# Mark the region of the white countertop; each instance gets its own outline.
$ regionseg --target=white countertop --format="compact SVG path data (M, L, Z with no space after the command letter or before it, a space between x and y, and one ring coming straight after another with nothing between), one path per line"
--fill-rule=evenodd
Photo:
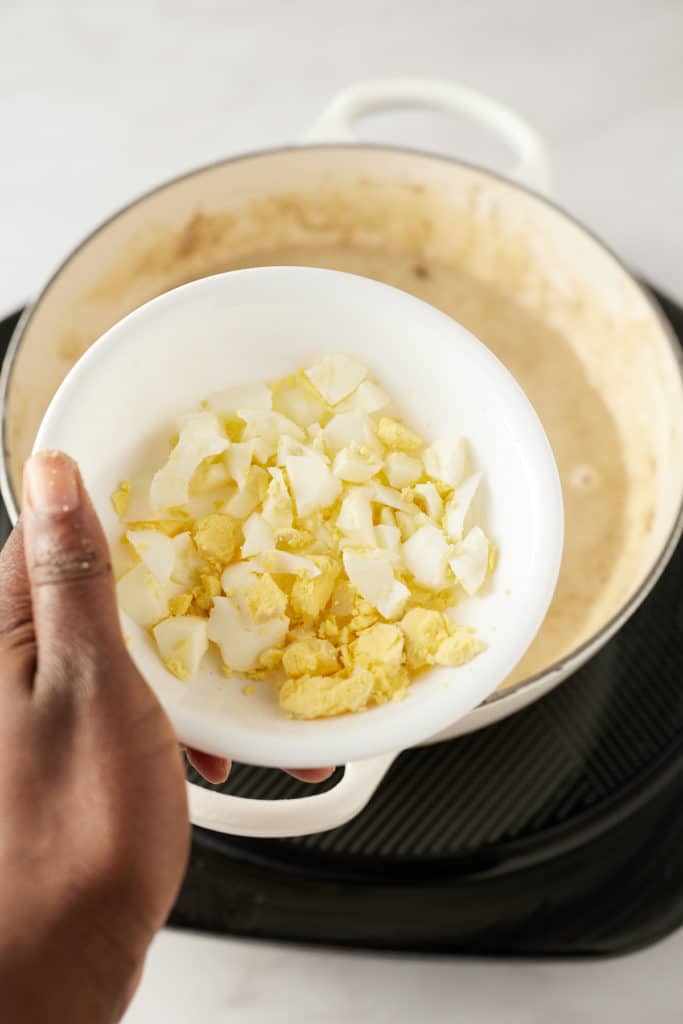
M165 930L152 948L142 985L124 1024L308 1024L569 1024L680 1024L683 1006L683 932L643 954L611 961L562 963L500 962L395 957L310 951L195 936Z
M683 60L683 4L668 0L577 0L564 4L535 0L430 0L400 5L394 0L351 0L334 5L315 0L244 2L240 0L120 0L116 3L78 0L4 0L0 8L0 315L34 294L56 263L96 223L136 194L184 170L235 152L291 141L309 125L327 98L353 80L406 73L463 80L520 109L547 139L553 163L556 196L630 262L674 295L683 296ZM306 1022L396 1024L417 1020L554 1024L617 1020L622 1024L679 1022L683 1008L683 932L640 956L606 963L504 964L309 952L163 932L154 944L142 985L126 1024ZM505 155L491 140L463 125L410 114L365 127L364 136L429 145L504 169Z

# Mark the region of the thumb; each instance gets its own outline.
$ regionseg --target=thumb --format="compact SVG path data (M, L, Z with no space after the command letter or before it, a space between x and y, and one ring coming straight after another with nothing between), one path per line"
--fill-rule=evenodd
M68 683L72 679L76 659L88 658L92 664L101 663L103 655L118 654L123 646L116 602L108 545L76 464L69 457L58 452L44 451L32 457L25 466L23 514L25 555L30 586L37 646L37 685Z

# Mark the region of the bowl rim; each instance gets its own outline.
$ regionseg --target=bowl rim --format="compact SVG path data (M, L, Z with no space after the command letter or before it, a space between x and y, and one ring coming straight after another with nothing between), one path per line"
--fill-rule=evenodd
M667 343L677 368L682 402L683 398L683 348L668 318L651 290L633 274L626 262L592 229L558 202L537 190L510 179L504 174L471 161L412 146L373 142L352 141L348 142L310 142L272 146L248 150L214 160L175 175L135 196L97 224L58 264L33 301L26 305L14 330L0 369L0 494L12 523L18 519L20 509L10 477L6 422L7 404L15 361L24 335L35 312L69 266L74 257L120 216L157 194L204 173L240 162L309 151L356 150L363 152L383 152L416 157L469 170L532 197L554 211L580 231L621 269L644 301ZM502 703L528 689L547 692L549 680L555 685L573 673L607 643L639 608L659 580L683 536L683 496L669 533L640 584L599 630L577 647L542 670L505 689L495 691L479 707Z

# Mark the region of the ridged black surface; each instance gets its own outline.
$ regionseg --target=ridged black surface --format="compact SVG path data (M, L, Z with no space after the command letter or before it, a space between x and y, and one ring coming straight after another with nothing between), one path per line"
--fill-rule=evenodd
M365 811L345 827L316 836L268 842L227 837L195 829L190 868L171 920L180 926L258 937L409 950L561 955L622 952L657 939L683 921L683 674L683 549L679 548L662 579L642 608L609 645L569 681L533 707L489 729L446 744L403 753ZM284 799L311 791L278 772L236 765L227 790L244 796ZM683 310L660 296L662 305L683 339Z

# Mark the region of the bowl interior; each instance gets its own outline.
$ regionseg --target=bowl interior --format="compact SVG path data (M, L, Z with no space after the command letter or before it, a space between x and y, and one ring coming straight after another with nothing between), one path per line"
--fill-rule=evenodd
M210 664L189 684L170 675L157 657L148 634L123 618L132 656L163 703L181 741L249 763L307 766L361 759L416 743L462 717L493 691L521 657L540 626L555 588L562 547L562 503L558 477L551 450L536 414L516 381L489 350L452 319L405 293L364 278L327 271L290 267L249 270L208 277L170 292L136 310L106 333L75 366L54 397L38 433L36 448L57 447L77 458L108 536L114 541L120 532L109 498L121 480L150 469L165 458L176 414L193 407L216 388L279 377L319 358L326 350L345 351L365 362L394 398L402 416L428 437L464 434L485 477L486 525L500 552L499 566L485 593L460 605L459 620L475 626L488 646L485 652L461 669L433 669L414 683L406 700L357 715L310 723L285 719L270 684L258 684L255 695L244 695L242 680L226 679Z

